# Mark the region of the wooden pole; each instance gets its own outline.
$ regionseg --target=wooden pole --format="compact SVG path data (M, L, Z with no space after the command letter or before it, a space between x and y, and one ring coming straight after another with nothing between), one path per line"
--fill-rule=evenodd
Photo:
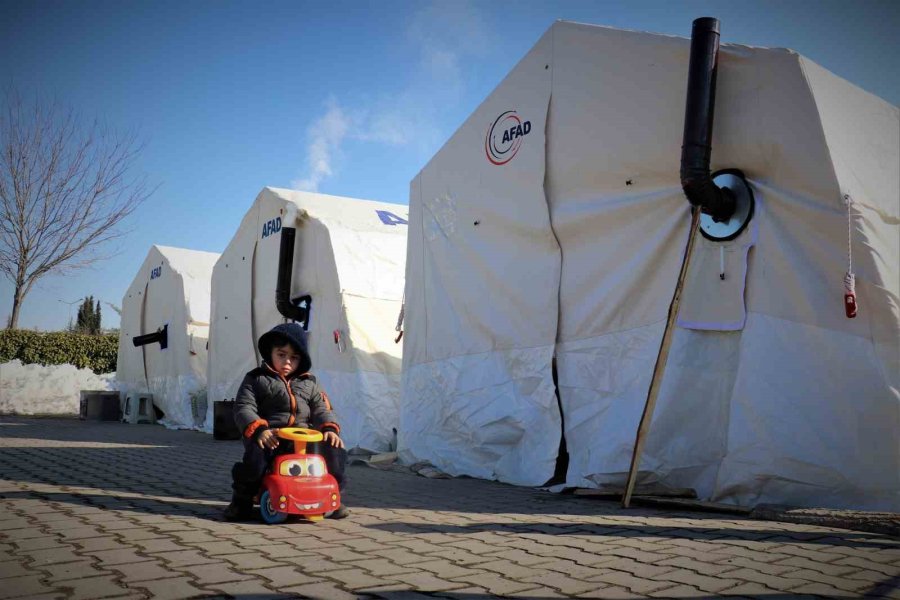
M622 502L622 506L628 509L639 468L640 460L645 439L650 426L656 402L663 378L673 335L674 325L678 312L682 291L699 225L701 211L699 207L694 207L692 211L692 221L686 251L669 310L668 317L647 398L637 433L627 482Z

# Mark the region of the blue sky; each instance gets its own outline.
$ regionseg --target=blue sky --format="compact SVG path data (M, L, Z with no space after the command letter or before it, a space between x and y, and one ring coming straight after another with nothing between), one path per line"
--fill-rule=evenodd
M32 98L36 94L59 99L87 117L98 117L119 130L136 131L146 144L137 167L159 188L127 223L128 236L102 251L110 257L91 268L41 280L26 299L19 326L47 330L64 328L75 308L64 304L89 294L117 305L153 243L218 252L223 250L263 185L311 189L325 193L407 204L409 181L557 18L689 37L692 19L703 15L719 17L723 42L793 48L828 69L896 105L900 104L900 1L864 1L616 2L608 1L510 2L462 1L420 2L392 0L377 2L97 2L4 0L0 5L0 83ZM0 317L4 324L12 306L12 284L0 279ZM104 327L118 326L116 313L104 305Z

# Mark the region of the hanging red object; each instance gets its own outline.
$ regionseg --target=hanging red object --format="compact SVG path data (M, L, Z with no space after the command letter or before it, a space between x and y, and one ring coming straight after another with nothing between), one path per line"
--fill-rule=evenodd
M844 297L845 309L846 314L847 318L855 318L857 315L857 309L856 298L855 293L846 293Z
M336 329L333 332L334 343L339 345L340 344L341 334L340 330Z
M844 281L844 288L845 292L844 297L844 301L845 313L847 318L855 318L858 310L855 289L855 275L849 271L845 276Z
M843 200L847 208L848 229L847 244L847 271L844 278L844 300L845 314L847 318L855 318L858 310L855 289L855 275L852 269L852 215L851 210L853 201L850 195L846 193L843 196Z

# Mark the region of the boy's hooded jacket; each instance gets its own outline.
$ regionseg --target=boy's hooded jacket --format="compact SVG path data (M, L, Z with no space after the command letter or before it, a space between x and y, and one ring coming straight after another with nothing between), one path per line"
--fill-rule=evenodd
M326 393L320 387L315 376L308 372L311 366L305 331L297 323L286 323L278 325L260 337L258 344L259 351L265 362L259 367L247 373L242 382L235 400L234 416L236 424L245 437L249 438L261 429L281 427L294 427L311 428L339 433L340 429ZM288 339L301 355L300 365L286 379L269 366L273 342L280 337Z

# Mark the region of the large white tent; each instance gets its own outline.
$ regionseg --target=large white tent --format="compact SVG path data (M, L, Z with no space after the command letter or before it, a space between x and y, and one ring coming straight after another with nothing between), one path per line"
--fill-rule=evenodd
M219 255L215 253L153 245L123 298L117 364L117 378L122 395L149 392L153 394L153 402L164 414L162 423L168 427L189 428L196 426L193 402L202 401L206 385L207 354L210 302L210 283L213 267ZM165 348L157 341L135 347L133 338L165 332Z
M398 419L402 342L395 344L395 329L402 303L407 233L407 206L266 187L261 191L215 267L212 280L212 327L210 340L208 429L213 427L213 401L233 401L244 374L260 363L255 341L270 328L286 320L275 305L282 228L295 227L296 238L290 274L290 299L311 298L311 306L307 322L312 370L326 390L340 420L343 439L349 448L358 447L376 452L390 449Z
M400 448L404 460L429 460L446 472L540 486L553 476L563 425L569 456L566 486L589 487L624 484L689 233L690 215L679 177L690 39L557 21L411 182L404 377ZM641 468L641 480L694 488L702 498L745 505L769 503L900 510L900 198L898 109L789 50L721 45L711 169L741 168L755 196L755 214L746 230L730 242L696 241L680 314ZM844 316L843 283L850 248L860 313L854 320ZM553 356L558 368L558 402L551 373Z

